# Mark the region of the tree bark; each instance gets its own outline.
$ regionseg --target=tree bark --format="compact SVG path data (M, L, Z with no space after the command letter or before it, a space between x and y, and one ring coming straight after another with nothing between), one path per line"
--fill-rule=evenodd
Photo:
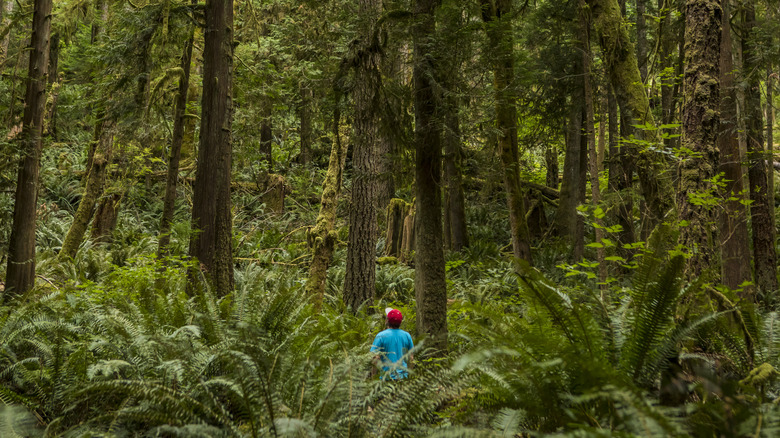
M273 167L273 133L271 121L272 113L272 106L269 100L269 97L263 97L267 100L261 106L260 145L260 153L266 158L267 172L271 174Z
M435 53L435 11L440 4L440 0L414 0L413 11L416 20L412 27L414 61L413 68L413 93L415 113L414 141L416 153L416 197L415 234L416 251L415 258L415 292L417 307L416 323L418 334L429 336L428 345L443 355L447 348L447 330L446 305L447 301L442 234L441 173L442 146L441 141L441 126L437 118L439 97L435 93L434 79L438 62Z
M628 148L621 147L620 128L618 121L618 108L617 101L611 86L608 93L609 143L608 183L609 192L615 196L615 204L613 216L616 223L620 228L618 235L618 254L628 261L633 255L633 251L625 247L636 241L633 217L633 199L631 191L633 173L628 155Z
M6 275L6 285L3 300L26 292L34 286L35 278L35 245L37 198L39 182L40 160L42 148L42 132L45 109L48 62L51 21L52 0L35 0L32 24L31 47L26 88L26 101L21 138L23 155L18 174L15 197L13 221L9 244L9 254Z
M192 59L192 53L194 41L194 25L189 32L188 38L185 43L181 59L182 75L179 80L174 112L174 123L170 148L163 208L159 236L157 256L163 258L169 254L170 235L174 214L180 160L185 128L185 115L189 90Z
M232 100L233 40L233 0L207 0L205 10L206 24L205 33L202 111L198 157L198 165L193 189L192 233L190 244L190 255L198 260L202 272L219 296L224 296L233 290L232 221L230 191L232 152L232 137L231 133L233 104Z
M343 172L347 154L347 145L342 143L340 133L340 114L338 108L339 103L337 100L334 117L333 130L334 141L331 150L328 170L324 183L319 214L315 225L307 234L308 245L313 249L313 257L309 269L306 286L307 295L313 300L316 308L320 310L326 286L327 272L338 236L335 231L336 213L339 198L342 186Z
M313 101L313 90L307 85L302 83L299 87L301 98L301 103L298 111L300 119L300 149L298 162L303 165L307 164L311 159L312 131L312 113L311 108Z
M723 173L725 184L722 195L725 200L720 216L721 274L723 284L731 289L737 289L745 282L751 281L749 238L747 226L747 214L743 182L742 161L738 139L737 100L734 82L734 69L732 59L732 45L729 1L725 0L723 4L722 32L720 50L720 124L718 138L718 147L720 154L719 172Z
M514 258L524 260L530 263L532 259L529 230L526 220L526 209L519 171L519 158L517 132L517 118L514 67L514 43L511 16L511 0L502 0L490 1L482 0L482 19L487 25L487 33L490 46L493 52L494 91L496 102L496 126L499 133L499 147L510 219L513 252Z
M572 94L566 138L566 148L564 160L559 203L555 213L554 226L557 233L571 244L575 251L575 260L580 256L584 242L580 242L584 236L583 224L578 217L577 208L581 202L580 192L584 192L585 181L581 179L586 165L582 160L583 155L582 146L582 129L583 111L582 104L584 100L583 91L580 86Z
M411 206L402 199L395 198L391 200L388 206L386 215L387 219L385 252L385 256L392 257L400 257L402 247L403 239L404 221L409 212Z
M647 63L648 59L648 53L647 30L646 16L647 0L636 0L636 23L637 45L637 57L640 74L643 84L646 82L648 75L648 67Z
M686 38L684 88L686 99L683 109L683 145L692 153L679 164L680 189L677 198L681 226L680 243L690 254L686 266L686 276L694 278L715 267L718 261L716 256L717 228L716 207L718 202L712 180L715 175L719 158L716 143L718 132L720 98L719 91L719 70L722 9L719 0L688 0L686 6Z
M374 300L376 269L377 214L376 204L378 173L376 145L379 139L379 115L377 110L381 80L379 68L381 57L376 26L382 7L381 0L361 0L359 4L360 15L363 19L360 40L362 44L356 53L356 63L354 97L354 134L352 200L349 218L349 241L347 250L344 292L344 303L355 311L364 304L372 305Z
M757 73L758 67L754 58L754 35L756 24L755 11L752 3L744 3L743 8L744 27L742 43L743 61L743 71L747 75L744 79L747 85L745 92L745 128L747 140L747 150L749 165L750 196L752 202L750 206L753 236L753 256L755 272L755 283L769 305L774 303L774 297L769 297L778 290L778 283L776 274L777 258L775 246L776 234L774 223L774 203L768 192L768 179L765 153L763 143L763 122L760 101L760 79Z

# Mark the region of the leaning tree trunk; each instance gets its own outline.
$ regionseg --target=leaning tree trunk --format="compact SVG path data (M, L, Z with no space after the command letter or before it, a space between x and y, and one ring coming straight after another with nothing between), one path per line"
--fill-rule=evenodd
M334 140L331 150L328 170L325 179L321 200L320 211L315 225L307 234L307 240L313 251L313 257L309 269L306 286L307 295L312 299L318 311L321 307L326 287L327 273L338 236L335 230L336 217L338 201L341 191L344 166L347 154L347 144L341 142L340 123L339 99L337 98L334 114L333 133Z
M646 94L639 69L636 54L621 13L617 0L586 0L591 8L594 26L599 38L604 60L610 81L613 86L621 108L626 110L633 120L632 124L646 127L637 131L637 138L652 143L657 143L658 138L650 108L649 100ZM645 220L648 224L646 228L653 229L673 206L673 195L668 179L664 175L666 168L661 162L662 158L656 157L651 151L643 150L626 143L623 147L632 148L631 153L637 156L637 170L643 197L648 207L648 214Z
M179 81L174 112L174 123L172 135L164 198L163 211L161 221L157 255L161 258L167 256L169 252L170 236L174 214L176 194L182 145L184 140L185 122L185 115L190 82L190 78L194 37L194 25L189 32L189 36L185 44L181 60L182 74Z
M447 348L447 326L446 311L447 297L442 232L441 171L442 148L440 123L436 118L439 98L435 93L434 77L437 64L435 54L435 11L440 4L440 0L414 0L413 9L416 20L412 28L414 61L413 70L413 93L415 113L415 124L414 141L416 153L416 169L415 258L415 294L417 306L417 316L416 325L418 334L430 336L428 345L443 355Z
M529 232L526 220L526 209L523 190L520 182L517 130L517 118L515 84L514 42L511 18L511 0L497 0L493 2L485 0L481 1L483 21L487 24L487 33L493 56L494 91L496 100L496 126L499 133L499 148L509 211L513 253L515 258L531 262L532 258Z
M747 210L745 204L742 163L738 137L737 104L732 57L732 47L729 0L723 2L723 14L720 51L720 123L718 139L718 147L720 154L719 172L723 173L725 184L722 195L725 200L720 216L721 274L723 284L732 289L738 289L743 283L751 281L750 256L747 223Z
M760 292L767 296L776 292L778 288L776 269L777 256L775 246L776 232L773 219L774 211L774 203L768 191L767 159L763 145L763 122L760 101L760 81L755 60L754 43L756 22L754 6L750 3L743 5L744 23L742 46L743 58L743 72L749 75L745 78L747 85L745 92L745 122L749 168L750 196L752 202L750 206L753 236L753 256L755 271L755 282Z
M223 296L232 291L234 286L232 244L232 221L230 191L232 152L232 95L233 43L233 0L207 0L205 11L206 22L203 58L203 91L198 164L193 190L192 226L193 232L190 243L190 255L198 260L201 270L207 281L211 283L217 294Z
M719 0L688 0L686 7L686 37L684 91L686 98L683 110L683 145L691 154L679 164L680 187L677 197L680 222L688 224L681 226L680 242L690 255L687 260L686 273L689 278L698 277L718 262L715 251L717 243L716 187L712 183L718 164L718 151L716 144L718 133L720 94L719 89L719 70L722 9Z
M88 170L86 186L70 228L64 239L58 258L62 260L75 257L94 212L95 204L103 192L103 187L105 183L107 168L113 152L114 128L112 121L104 120L96 124L93 142L96 142L90 166Z
M375 203L377 188L377 156L376 145L379 139L379 117L377 109L381 80L379 69L381 58L376 26L382 6L381 0L361 0L359 4L360 15L363 19L361 34L362 46L357 50L354 63L357 67L355 73L354 102L354 135L352 201L349 218L349 230L344 291L343 297L344 303L355 311L364 304L372 305L374 298L376 271L377 210Z
M13 221L8 250L9 254L6 275L6 287L3 299L26 292L34 286L35 276L35 245L37 198L39 180L40 160L42 148L42 131L45 108L48 61L51 20L52 0L35 0L32 24L31 48L26 89L26 102L21 139L23 156L18 174L15 197Z

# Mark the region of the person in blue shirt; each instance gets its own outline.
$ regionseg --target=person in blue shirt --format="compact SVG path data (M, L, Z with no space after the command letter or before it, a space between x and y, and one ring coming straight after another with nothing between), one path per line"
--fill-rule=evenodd
M413 342L410 334L399 328L404 317L399 310L390 308L385 309L386 317L386 329L377 334L370 351L377 354L373 359L373 364L381 366L383 373L381 377L382 380L398 380L408 377L407 364L403 356L413 349ZM409 354L408 357L410 366L413 359L413 355Z

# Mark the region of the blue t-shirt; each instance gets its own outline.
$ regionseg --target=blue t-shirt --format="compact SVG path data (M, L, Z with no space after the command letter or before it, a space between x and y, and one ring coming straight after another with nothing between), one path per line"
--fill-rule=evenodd
M376 336L370 351L381 354L381 362L383 373L382 379L390 378L394 380L406 378L409 375L406 369L407 365L402 356L413 348L413 342L409 333L403 330L389 328L379 333Z

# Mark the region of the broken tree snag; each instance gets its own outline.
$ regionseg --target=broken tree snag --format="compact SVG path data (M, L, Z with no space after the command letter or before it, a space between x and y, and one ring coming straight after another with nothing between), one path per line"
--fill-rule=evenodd
M347 152L348 142L341 143L339 129L339 112L337 108L334 115L334 126L333 133L335 140L331 149L328 171L325 178L320 210L315 226L307 232L307 242L313 250L313 257L309 269L309 274L306 285L306 294L312 298L316 309L320 309L325 291L327 275L327 270L330 264L337 237L335 226L337 205L342 185L343 173Z
M402 243L401 244L399 259L402 261L413 261L411 255L415 248L415 229L414 225L415 221L415 205L414 201L409 208L403 221Z
M394 198L390 202L386 210L387 222L385 250L385 256L392 257L400 257L402 247L404 231L404 221L409 211L411 206L402 199Z
M282 175L274 174L269 174L263 173L258 179L258 186L261 192L260 196L267 208L276 213L280 214L284 212L284 207L285 197L288 192L288 186L285 179Z

